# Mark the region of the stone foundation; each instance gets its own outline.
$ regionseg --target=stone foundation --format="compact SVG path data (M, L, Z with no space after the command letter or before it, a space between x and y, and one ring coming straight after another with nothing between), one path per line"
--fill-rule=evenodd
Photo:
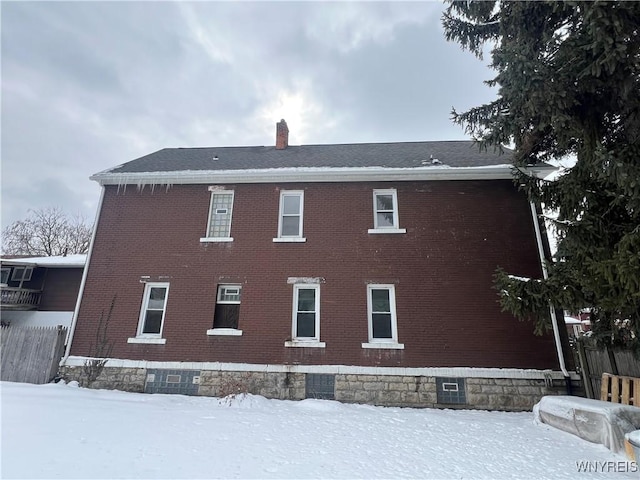
M111 389L132 392L144 392L146 377L146 369L142 368L103 368L99 376L94 381L89 384L86 373L84 371L83 367L60 367L59 374L65 381L77 381L83 386L98 389Z
M220 397L245 392L263 396L268 398L298 400L305 398L305 375L298 373L244 372L201 371L200 384L197 395Z
M358 403L385 406L479 409L487 410L530 411L543 395L567 394L563 379L511 378L443 377L416 375L381 375L326 373L321 374L294 372L209 370L114 367L104 367L95 381L89 384L81 366L66 366L61 368L61 374L67 381L76 380L89 388L114 389L132 392L161 393L176 393L217 397L246 392L270 398L296 400L307 398L328 398L347 403Z

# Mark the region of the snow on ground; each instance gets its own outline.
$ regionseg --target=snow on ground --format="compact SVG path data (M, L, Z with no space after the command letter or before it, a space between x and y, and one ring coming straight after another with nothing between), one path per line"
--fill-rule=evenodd
M2 414L1 478L409 478L486 479L637 478L633 463L599 445L589 443L548 426L534 423L533 414L459 410L391 408L344 404L323 400L281 401L250 395L226 404L215 398L142 394L85 389L63 384L34 385L3 382L0 386ZM591 472L578 472L578 461L589 467Z

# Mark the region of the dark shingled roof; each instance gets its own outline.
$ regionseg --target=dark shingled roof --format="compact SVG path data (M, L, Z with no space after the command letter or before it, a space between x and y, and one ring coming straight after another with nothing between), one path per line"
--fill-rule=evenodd
M373 167L408 168L432 165L433 158L450 167L468 167L498 165L511 163L512 150L504 149L504 155L490 149L485 152L480 152L478 145L471 141L430 141L422 142L342 144L289 146L283 150L278 150L273 146L187 148L166 148L131 161L107 171L110 173L168 172L190 170L238 170L275 168L316 167Z

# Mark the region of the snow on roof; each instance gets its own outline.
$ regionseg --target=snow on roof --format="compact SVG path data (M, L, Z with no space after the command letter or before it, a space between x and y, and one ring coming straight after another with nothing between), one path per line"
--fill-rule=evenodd
M566 324L581 324L581 322L579 319L567 316L564 317L565 323Z
M60 256L32 257L12 259L2 259L2 263L6 265L21 265L54 268L75 267L82 268L85 266L87 255L85 254L72 254L74 255Z

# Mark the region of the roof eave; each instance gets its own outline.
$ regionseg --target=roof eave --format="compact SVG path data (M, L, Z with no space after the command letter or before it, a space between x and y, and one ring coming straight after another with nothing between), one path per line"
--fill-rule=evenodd
M36 262L30 262L26 260L18 260L2 259L0 263L4 266L20 266L50 268L54 269L61 268L85 268L85 263L80 263L76 262L70 263L60 263L52 264Z
M373 168L369 167L355 168L285 168L242 170L196 170L161 172L101 172L89 177L101 185L123 185L127 184L150 185L227 183L241 183L345 182L384 181L456 180L488 180L513 178L513 165L502 165L471 167L454 167L440 166L408 168ZM555 170L555 167L540 166L527 169L538 178L543 178Z
M82 254L74 254L69 257L52 256L50 257L26 257L10 259L12 258L0 258L0 263L4 266L25 266L49 268L84 268L86 261L86 255ZM56 260L62 258L59 262Z

